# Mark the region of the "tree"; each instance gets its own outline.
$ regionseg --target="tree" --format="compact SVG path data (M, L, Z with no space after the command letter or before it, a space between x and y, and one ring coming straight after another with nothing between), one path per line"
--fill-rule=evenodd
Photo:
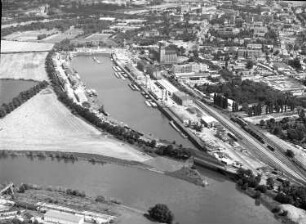
M302 67L299 59L297 58L292 59L294 60L289 60L288 63L291 67L297 70L300 70Z
M268 189L272 190L274 187L274 179L271 177L269 177L268 179L267 177L266 184L268 188Z
M252 69L254 64L252 60L248 60L246 64L246 68L248 69Z
M159 222L166 223L172 223L174 217L172 213L167 206L168 205L160 204L156 204L156 205L148 210L149 216L151 218Z
M286 151L286 155L291 158L295 157L294 156L294 152L291 150L289 149Z

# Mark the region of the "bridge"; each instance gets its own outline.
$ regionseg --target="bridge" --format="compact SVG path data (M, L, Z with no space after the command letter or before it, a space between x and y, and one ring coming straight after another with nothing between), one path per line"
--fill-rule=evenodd
M0 196L5 193L8 192L13 195L14 193L14 185L15 184L11 183L9 184L4 188L0 191Z

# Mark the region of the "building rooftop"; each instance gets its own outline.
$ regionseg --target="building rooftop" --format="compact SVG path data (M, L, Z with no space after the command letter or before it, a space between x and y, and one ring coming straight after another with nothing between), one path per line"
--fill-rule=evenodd
M75 215L73 214L68 213L64 212L60 212L55 210L49 210L45 213L44 217L47 218L45 217L57 219L64 221L75 223L79 223L83 218Z

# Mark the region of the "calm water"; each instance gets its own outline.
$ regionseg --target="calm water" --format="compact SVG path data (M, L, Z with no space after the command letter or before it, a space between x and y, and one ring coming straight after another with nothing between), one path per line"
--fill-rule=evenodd
M158 109L154 109L146 106L144 97L137 91L132 91L128 86L129 80L118 79L114 76L112 67L113 65L111 60L107 57L101 56L97 57L102 63L98 64L93 61L92 56L78 56L73 59L72 65L79 74L83 82L90 88L95 89L98 93L99 102L104 105L105 110L114 118L127 124L134 129L147 134L153 134L153 136L172 141L175 140L177 143L193 147L192 143L185 139L176 131L170 126L169 121Z
M0 78L0 105L2 105L4 103L9 103L14 97L18 96L20 92L27 90L36 85L37 83L33 81L15 80L1 80Z
M135 207L139 209L145 210L157 203L166 203L173 212L177 220L182 224L274 224L279 223L273 218L273 214L262 206L256 206L254 200L239 192L235 188L235 184L227 180L221 175L205 170L201 170L202 174L206 176L210 184L207 188L202 188L186 182L159 174L135 168L118 166L113 164L97 165L93 165L87 162L66 163L48 160L33 160L23 157L18 157L13 159L9 157L5 159L0 159L0 182L11 181L15 183L34 183L47 186L49 185L75 188L86 191L87 194L95 196L99 194L121 200L123 204Z

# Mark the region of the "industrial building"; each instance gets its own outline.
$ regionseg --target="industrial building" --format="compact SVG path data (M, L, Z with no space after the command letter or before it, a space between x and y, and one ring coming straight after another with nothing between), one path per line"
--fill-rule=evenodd
M177 58L177 53L176 49L175 49L168 47L165 46L161 44L159 47L159 62L162 64L173 64L177 63L178 57Z
M77 216L73 214L54 210L50 210L46 212L44 216L44 220L46 223L63 224L83 224L84 222L84 218L81 216Z
M186 94L182 92L178 91L174 93L173 94L172 99L179 105L186 106L190 105L192 103L192 99Z

